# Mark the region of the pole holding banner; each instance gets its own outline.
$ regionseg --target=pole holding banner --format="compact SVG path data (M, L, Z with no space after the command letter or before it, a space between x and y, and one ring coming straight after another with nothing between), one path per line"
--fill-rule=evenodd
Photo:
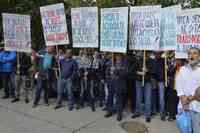
M143 67L142 72L145 73L146 66L146 51L144 49L143 56ZM142 76L142 85L144 88L145 78L145 74Z
M166 71L168 71L167 58L167 52L165 52L165 69L164 67L165 71L165 87L169 86L168 85L168 72Z
M17 74L19 77L20 73L20 55L18 54L21 54L17 52L16 55L17 53Z
M56 50L58 61L58 77L57 75L58 79L59 79L61 75L60 66L60 62L59 55L60 57L58 47L56 44Z
M114 66L114 53L112 53L112 66Z

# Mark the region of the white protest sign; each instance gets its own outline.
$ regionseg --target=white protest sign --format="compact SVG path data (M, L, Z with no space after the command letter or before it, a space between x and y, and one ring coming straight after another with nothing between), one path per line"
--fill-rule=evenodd
M49 6L40 7L40 11L42 20L43 30L45 41L47 46L60 45L70 44L69 43L69 41L67 27L66 20L65 11L63 3L59 3L61 4L47 5Z

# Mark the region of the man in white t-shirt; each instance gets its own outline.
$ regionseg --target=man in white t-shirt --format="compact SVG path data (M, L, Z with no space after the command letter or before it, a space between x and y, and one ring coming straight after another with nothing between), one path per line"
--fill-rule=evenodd
M176 87L178 95L180 99L179 105L178 108L180 110L189 110L191 114L192 119L193 133L200 133L199 128L200 130L200 100L199 102L200 96L199 94L200 90L200 50L196 48L190 48L188 51L188 64L182 67L180 70L179 74L177 75L176 82Z

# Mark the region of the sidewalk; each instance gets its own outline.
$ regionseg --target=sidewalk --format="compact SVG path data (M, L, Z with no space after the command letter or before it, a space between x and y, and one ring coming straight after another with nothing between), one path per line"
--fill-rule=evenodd
M99 107L96 112L92 112L90 108L80 109L82 110L76 110L69 112L66 107L62 109L54 111L54 104L48 107L42 106L33 109L31 103L27 105L23 102L11 104L9 100L0 100L0 129L1 133L126 133L126 131L122 129L119 125L120 123L116 121L116 117L108 119L104 119L104 113ZM179 133L174 122L163 122L158 119L160 118L154 118L150 124L145 123L143 118L139 118L134 120L131 119L131 114L127 114L122 122L125 121L139 121L146 124L150 128L151 133Z

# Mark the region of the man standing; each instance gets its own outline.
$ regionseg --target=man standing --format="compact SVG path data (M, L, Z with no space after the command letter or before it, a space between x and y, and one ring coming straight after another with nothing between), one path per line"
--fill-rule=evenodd
M2 50L0 53L0 71L2 75L3 82L3 86L5 90L5 95L1 98L5 99L10 98L8 97L15 98L15 86L14 77L15 79L14 74L14 64L16 60L16 51L6 51Z
M78 65L76 61L72 58L72 51L70 50L66 50L65 54L64 59L60 60L61 74L60 80L59 78L58 81L57 100L57 106L56 104L55 109L58 109L62 107L62 103L64 90L68 91L67 92L68 98L68 107L69 111L71 111L73 110L74 100L74 96L72 88L72 81L73 79L76 75L78 69Z
M156 54L156 71L158 71L154 74L156 74L156 79L158 87L159 96L159 100L160 116L162 121L165 121L165 85L164 87L165 83L165 61L161 56L162 53L160 52ZM157 103L152 103L155 104Z
M135 112L132 117L133 119L137 117L141 116L142 110L141 102L142 104L143 94L144 96L144 107L145 121L147 122L151 122L151 104L152 86L152 80L155 75L156 70L155 64L155 60L151 59L149 53L147 53L146 56L146 64L145 68L143 68L142 61L141 57L138 61L138 63L136 69L137 73L136 71L136 107ZM145 76L145 79L144 86L142 86L142 76Z
M192 120L193 133L199 133L200 125L200 103L199 99L200 97L199 93L200 89L200 51L198 48L190 48L188 51L188 64L184 66L181 68L179 73L176 78L176 85L177 93L180 99L179 105L178 108L180 110L186 110L190 112Z
M16 75L17 79L16 82L17 80L16 87L16 95L15 99L14 99L10 102L16 102L20 101L20 97L21 91L22 88L25 93L25 102L28 103L29 103L29 92L31 84L29 73L29 70L31 66L31 59L29 55L24 53L23 53L19 55L19 70L16 70L20 72Z
M34 103L33 104L33 108L37 107L40 100L40 97L43 90L44 90L44 101L46 106L50 105L49 104L48 100L48 96L50 88L50 85L52 81L53 67L55 63L53 62L55 62L53 53L53 49L52 48L54 47L47 47L46 49L47 51L44 56L41 56L40 68L37 78L37 87L35 95Z

